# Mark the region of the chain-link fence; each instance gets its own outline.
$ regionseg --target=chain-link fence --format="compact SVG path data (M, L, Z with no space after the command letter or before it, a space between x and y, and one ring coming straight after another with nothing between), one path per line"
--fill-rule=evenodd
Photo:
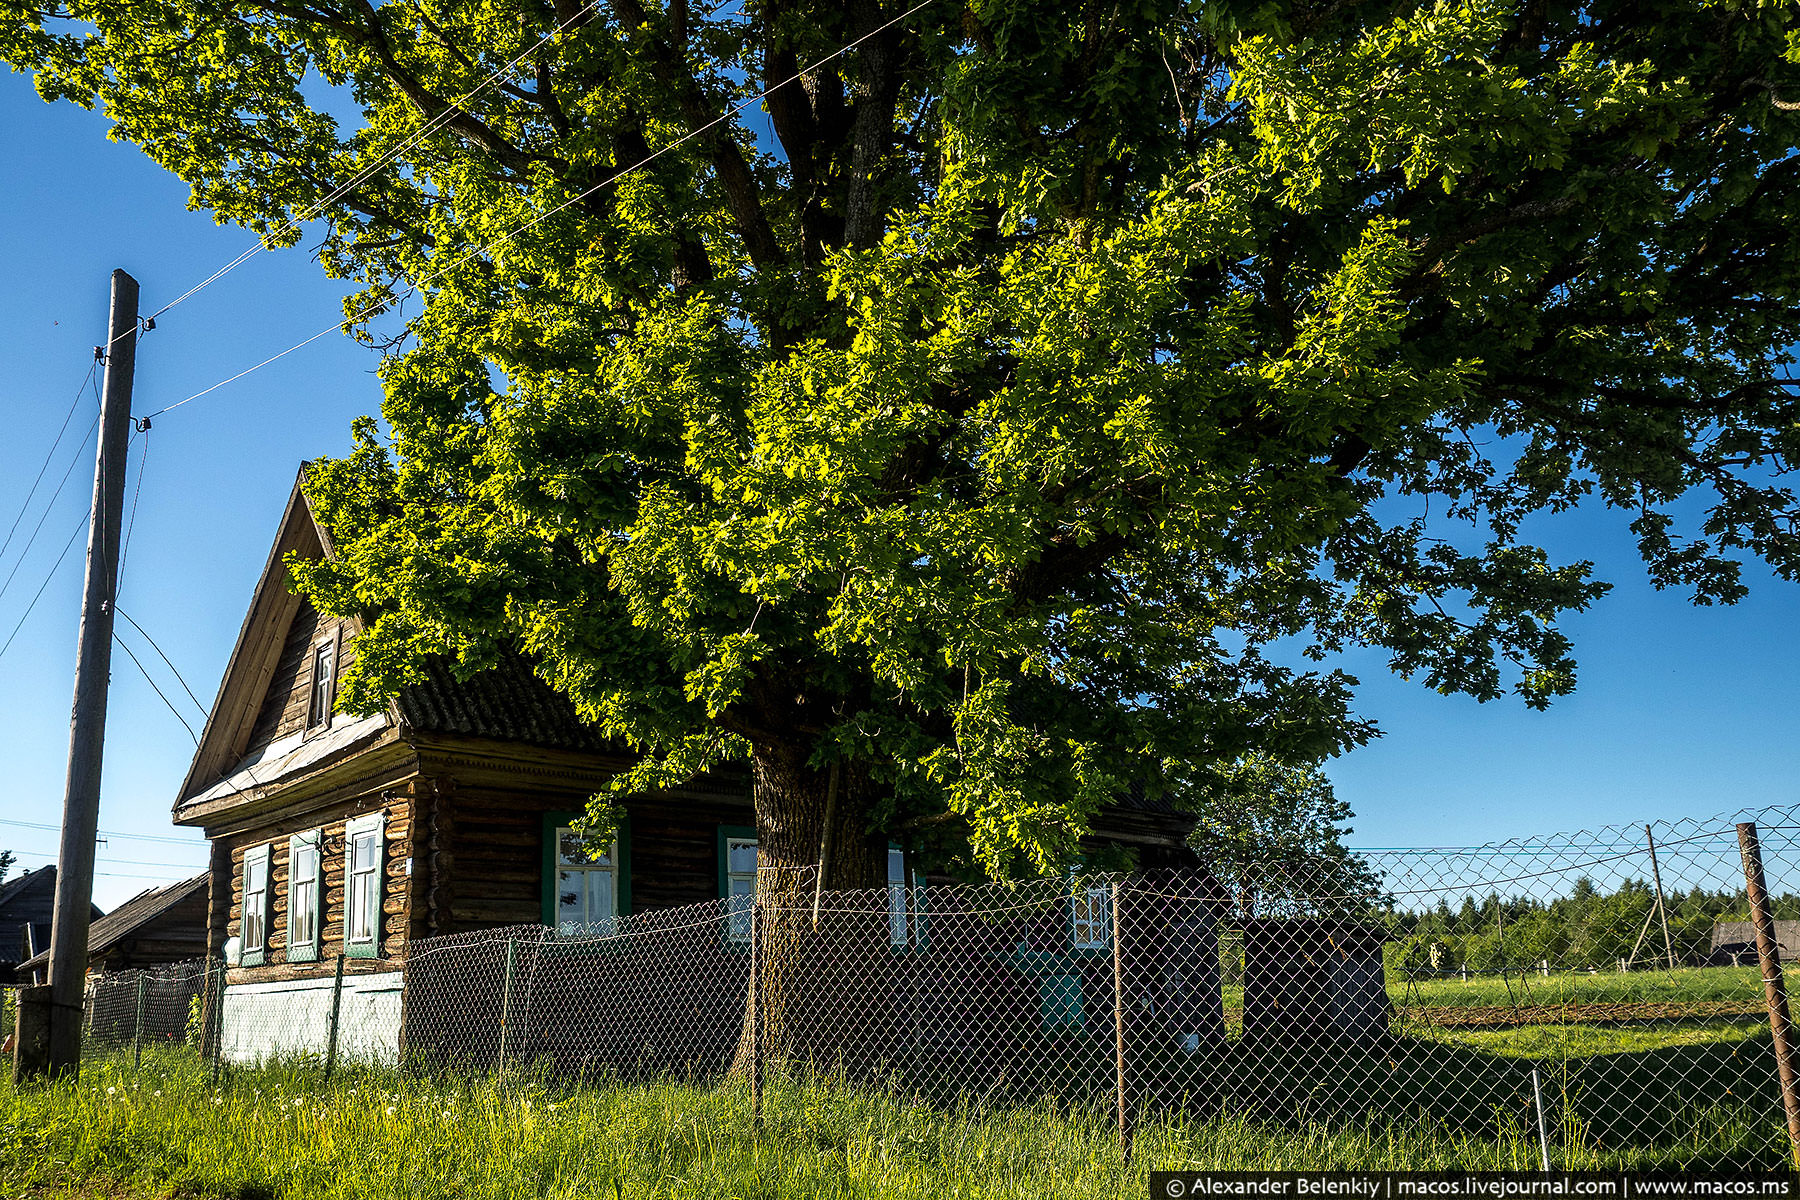
M527 1072L595 1086L618 1080L748 1081L752 1106L765 1080L802 1077L902 1092L926 1103L991 1106L1045 1097L1109 1107L1126 1139L1140 1122L1171 1114L1516 1146L1554 1166L1783 1165L1791 1155L1771 1014L1767 965L1800 954L1800 897L1794 891L1800 813L1759 812L1760 850L1745 851L1733 820L1684 822L1461 849L1393 849L1322 858L1297 853L1172 872L816 892L805 872L763 872L755 904L743 898L625 916L582 929L502 928L416 942L390 960L340 960L304 974L196 964L161 975L108 976L91 990L93 1039L116 1045L162 1040L191 1045L221 1066L282 1058L438 1072ZM1773 894L1746 887L1760 869Z

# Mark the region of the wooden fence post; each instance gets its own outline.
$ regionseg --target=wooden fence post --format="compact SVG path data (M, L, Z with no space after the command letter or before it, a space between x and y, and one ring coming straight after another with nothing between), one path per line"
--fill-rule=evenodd
M1797 1080L1792 1044L1789 1011L1772 914L1769 907L1758 835L1754 821L1736 825L1745 874L1747 894L1761 968L1793 1160L1800 1167L1800 1084Z
M1117 1122L1122 1155L1126 1164L1131 1164L1134 1138L1133 1122L1134 1113L1128 1086L1126 1048L1124 970L1124 950L1121 919L1123 890L1120 882L1115 880L1111 886L1111 935L1113 958L1115 1054Z
M326 1056L324 1068L324 1082L328 1083L334 1071L338 1047L342 987L344 974L345 956L341 953L337 956L330 1007Z

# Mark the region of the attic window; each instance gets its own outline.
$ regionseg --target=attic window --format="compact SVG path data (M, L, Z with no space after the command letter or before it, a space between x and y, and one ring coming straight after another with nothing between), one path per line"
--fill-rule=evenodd
M308 708L307 729L312 730L328 726L331 715L336 667L335 642L326 642L314 648L312 678Z

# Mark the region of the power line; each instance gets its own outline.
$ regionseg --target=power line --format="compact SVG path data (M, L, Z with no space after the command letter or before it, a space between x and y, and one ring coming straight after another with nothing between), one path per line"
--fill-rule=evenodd
M197 749L199 745L197 736L186 718L174 707L129 646L115 631L114 640L137 667L149 685L158 697L184 727Z
M749 97L712 120L688 132L635 163L594 184L498 238L464 254L441 269L426 274L399 293L367 305L344 320L335 323L251 367L149 414L153 418L207 395L273 363L347 325L357 323L379 310L418 293L426 284L441 277L478 255L486 254L595 193L602 190L771 95L775 91L803 79L807 75L927 7L937 0L920 0L911 8L754 96Z
M97 857L95 861L118 865L173 868L178 870L187 869L202 869L206 864L196 864L165 862L158 862L108 857ZM54 861L58 859L58 854L53 852L22 850L14 850L13 854L24 857L45 858ZM205 848L204 844L197 844L197 848Z
M408 137L404 142L381 155L376 161L336 188L301 214L284 220L279 228L258 238L257 242L144 319L147 323L176 307L226 276L244 263L273 248L271 243L300 225L315 218L327 207L373 176L418 142L443 128L464 111L467 103L580 19L596 10L589 2L548 31L519 56L492 72L471 90L449 104L435 117Z
M205 844L192 839L165 835L152 835L129 833L113 830L97 830L98 835L105 837L183 845L198 846ZM59 833L62 827L58 824L37 823L11 819L0 819L0 825Z
M0 583L0 598L3 598L28 555L68 481L87 444L87 438L85 434L61 479L22 549L4 583ZM97 413L87 433L91 435L98 425L99 417Z
M25 498L13 520L4 541L0 543L0 560L4 557L6 551L10 546L19 525L28 509L76 410L98 368L100 359L96 358L89 366L87 376L79 386L56 436L41 465Z
M114 611L140 633L168 666L190 698L203 715L209 711L206 705L200 701L177 668L151 635L122 609L115 604Z
M58 557L4 644L0 646L0 659L3 659L12 644L67 555L87 521L87 514L84 513Z
M147 468L150 426L147 418L139 427L138 431L141 438L142 446L138 461L136 481L133 492L130 515L121 549L112 596L113 604L116 612L118 593L121 588L141 492L144 474Z

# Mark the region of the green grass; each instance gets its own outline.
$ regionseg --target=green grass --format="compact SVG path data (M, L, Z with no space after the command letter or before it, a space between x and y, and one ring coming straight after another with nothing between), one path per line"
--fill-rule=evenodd
M1554 972L1546 977L1531 971L1505 980L1493 976L1469 979L1419 979L1409 986L1403 978L1390 971L1387 991L1397 1005L1472 1006L1537 1005L1571 1003L1657 1003L1681 1001L1731 1000L1758 1003L1762 999L1761 975L1756 967L1716 967L1595 974Z
M1658 1022L1641 1026L1580 1023L1536 1025L1505 1029L1417 1029L1417 1035L1434 1041L1470 1047L1493 1055L1542 1061L1638 1053L1672 1048L1718 1045L1735 1046L1768 1034L1768 1022L1705 1022Z
M1526 1063L1469 1047L1418 1042L1364 1061L1221 1062L1208 1077L1218 1115L1144 1119L1134 1166L1124 1165L1108 1110L1046 1100L995 1108L943 1105L839 1082L778 1080L769 1087L764 1127L754 1128L744 1087L630 1083L571 1091L534 1079L430 1079L356 1069L322 1085L314 1062L229 1070L217 1087L204 1067L181 1049L157 1050L135 1074L128 1055L91 1059L78 1082L20 1089L0 1081L0 1196L326 1198L649 1197L1108 1197L1141 1194L1147 1169L1354 1167L1528 1168L1538 1161ZM1779 1165L1784 1138L1766 1041L1746 1035L1739 1044L1665 1045L1600 1061L1607 1070L1544 1064L1554 1158L1560 1167L1701 1163Z

